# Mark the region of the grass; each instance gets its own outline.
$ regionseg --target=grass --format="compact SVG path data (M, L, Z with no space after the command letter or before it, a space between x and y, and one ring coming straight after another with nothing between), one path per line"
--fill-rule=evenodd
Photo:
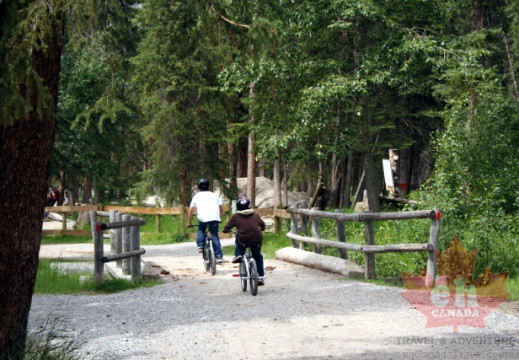
M90 236L72 236L50 235L43 235L41 239L41 244L45 245L54 244L67 244L88 243L92 243L92 237Z
M508 279L506 288L509 293L510 293L510 298L509 296L508 301L519 301L519 275L518 277L510 278Z
M43 320L39 320L37 325L34 328L35 330L28 333L25 347L19 354L14 354L13 358L27 360L77 360L81 359L79 352L80 341L63 336L62 331L66 326L66 321L52 316Z
M50 263L59 261L53 259L40 259L38 267L38 271L35 288L35 294L80 294L103 293L114 293L141 287L151 287L161 282L147 280L141 283L134 282L122 279L107 279L99 284L89 280L82 282L79 279L81 275L92 275L91 273L85 274L62 274L59 270L50 268Z

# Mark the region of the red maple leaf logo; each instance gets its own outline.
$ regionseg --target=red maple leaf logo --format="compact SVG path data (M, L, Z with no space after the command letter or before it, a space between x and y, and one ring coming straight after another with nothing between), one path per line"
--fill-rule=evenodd
M509 294L506 290L506 284L508 277L508 272L493 275L488 267L477 279L472 278L477 255L477 249L467 253L456 234L445 252L436 252L438 276L435 280L435 288L426 288L426 276L417 276L403 275L406 288L401 295L405 299L425 316L427 320L426 328L432 327L453 326L453 332L458 333L458 326L485 327L485 318L508 298Z

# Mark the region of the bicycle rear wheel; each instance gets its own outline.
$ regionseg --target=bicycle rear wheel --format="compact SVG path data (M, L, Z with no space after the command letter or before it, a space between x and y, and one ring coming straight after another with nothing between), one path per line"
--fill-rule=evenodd
M246 264L246 260L245 257L241 263L240 263L239 267L241 286L242 290L244 293L247 289L247 275Z
M209 252L209 257L210 271L211 275L215 275L216 273L216 260L214 250L212 247L210 247Z
M257 295L258 287L258 275L256 263L254 259L252 259L251 258L249 267L250 273L250 289L251 293L253 296Z

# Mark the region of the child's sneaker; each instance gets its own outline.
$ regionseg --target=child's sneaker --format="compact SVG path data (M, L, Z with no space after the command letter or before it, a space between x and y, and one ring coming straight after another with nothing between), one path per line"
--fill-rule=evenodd
M222 264L223 263L223 259L221 258L217 258L216 261L217 264Z
M202 253L203 252L203 248L199 247L198 248L198 253Z
M243 258L243 256L242 255L238 255L232 259L232 263L241 263Z
M258 285L260 286L264 286L265 284L265 279L259 279L258 281Z

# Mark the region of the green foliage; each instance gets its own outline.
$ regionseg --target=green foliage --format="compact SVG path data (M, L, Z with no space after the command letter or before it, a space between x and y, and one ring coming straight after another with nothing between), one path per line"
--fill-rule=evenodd
M79 280L81 273L71 274L62 274L59 270L50 268L50 263L59 261L54 259L40 259L38 267L38 271L34 293L37 294L71 294L100 293L114 293L141 287L148 287L156 285L158 282L154 281L134 282L122 279L106 279L100 283L96 283L92 279L81 282ZM82 274L91 276L94 274Z
M92 243L93 245L93 241L91 236L64 236L58 235L54 236L50 235L43 235L41 238L41 244L43 245L56 244L65 244L88 243Z
M25 348L21 354L13 358L27 360L77 360L81 359L79 352L80 340L67 338L61 334L68 324L66 320L51 316L39 321L34 327L35 330L28 333Z
M169 203L176 200L186 203L190 197L191 184L198 176L221 180L223 167L219 156L219 146L223 139L226 128L226 110L222 101L226 99L217 91L216 72L220 55L216 53L210 40L215 34L208 33L211 28L210 20L207 16L207 2L195 1L188 3L168 1L147 1L142 3L142 8L136 20L144 34L139 46L139 54L131 60L135 70L133 80L142 112L146 122L141 131L144 141L151 150L152 167L143 174L141 188L146 184L162 194Z

